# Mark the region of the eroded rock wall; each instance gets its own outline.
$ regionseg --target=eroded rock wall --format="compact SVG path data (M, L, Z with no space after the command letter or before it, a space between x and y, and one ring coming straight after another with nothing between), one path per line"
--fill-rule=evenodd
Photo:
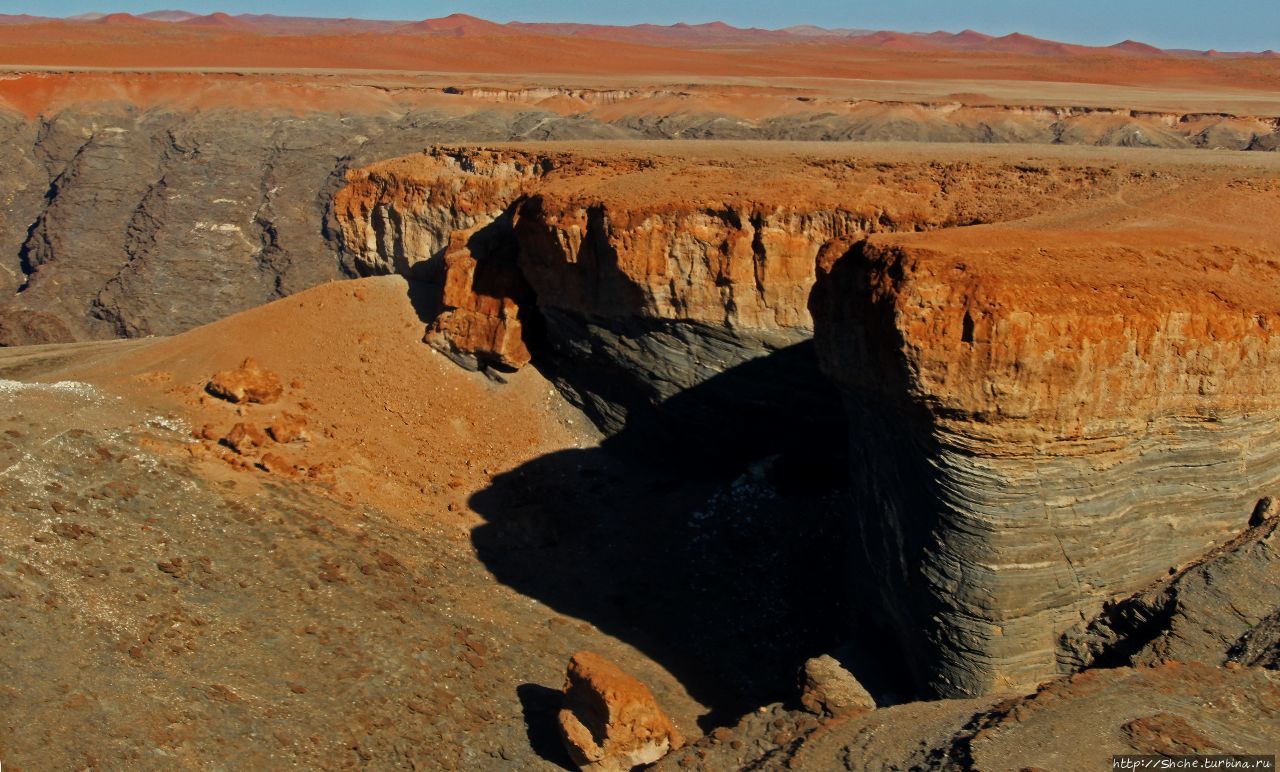
M1040 203L1113 189L1121 179L1101 169L923 162L862 164L844 159L744 158L729 149L689 162L675 154L575 153L498 149L437 148L352 171L336 200L346 245L369 270L427 270L454 247L471 251L471 257L455 254L451 263L470 280L474 262L505 265L528 285L538 340L550 376L609 433L650 422L653 407L681 424L759 432L782 413L802 425L839 411L809 349L813 323L806 304L815 280L815 260L826 244L856 240L870 233L937 228L1030 212ZM518 313L495 299L493 288L515 281L472 283L477 300L457 295L453 270L444 277L444 311L427 338L451 355L510 366L524 363L518 353L494 349L495 340L505 346L507 321Z
M865 575L881 593L880 603L914 651L920 678L938 693L955 695L1023 688L1055 673L1060 636L1114 595L1141 587L1244 529L1257 498L1280 485L1276 421L1280 399L1267 374L1280 365L1279 307L1257 288L1274 282L1275 265L1265 255L1208 241L1191 244L1148 232L1139 237L1074 233L1074 242L1006 231L991 233L991 240L897 237L860 243L829 263L814 299L819 358L845 391L859 495L854 515L865 552ZM1106 282L1080 284L1087 276L1111 276Z
M174 334L327 281L406 268L395 263L397 247L386 246L387 263L365 264L366 251L342 252L331 200L347 169L445 140L495 141L528 137L595 136L572 128L573 118L526 112L458 114L427 110L381 115L226 109L191 110L137 109L114 104L88 104L32 119L0 109L0 341L1 345ZM466 226L461 214L448 229Z
M300 113L272 104L254 107L132 107L122 102L76 101L33 118L0 108L0 161L5 171L0 186L0 345L175 333L326 281L388 270L405 271L404 254L437 253L445 244L392 244L342 253L331 201L347 170L439 142L623 139L871 140L1065 144L1275 150L1280 139L1276 118L1061 107L973 106L865 101L815 104L814 111L750 119L714 112L697 105L657 108L643 94L630 94L638 101L614 105L617 95L573 94L589 111L564 116L536 104L541 92L506 97L486 92L469 95L465 106L446 108L400 106L381 113L316 103ZM480 213L423 211L408 232L418 234L466 228ZM387 221L379 229L389 235L404 230ZM372 215L390 217L398 213L388 208Z

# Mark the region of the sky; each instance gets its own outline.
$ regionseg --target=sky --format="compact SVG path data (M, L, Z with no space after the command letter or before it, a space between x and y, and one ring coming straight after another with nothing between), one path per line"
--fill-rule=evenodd
M643 3L613 3L596 0L545 0L535 3L488 0L454 0L450 2L399 0L183 0L0 0L0 12L63 16L95 11L139 13L173 7L200 13L223 12L416 20L461 12L496 21L568 21L604 24L620 24L724 21L736 26L776 28L798 24L910 31L959 30L970 28L997 35L1016 31L1066 42L1103 45L1131 38L1163 47L1228 50L1280 50L1280 0L1069 0L1058 2L1039 0L874 0L736 0L732 2L705 0L648 0Z

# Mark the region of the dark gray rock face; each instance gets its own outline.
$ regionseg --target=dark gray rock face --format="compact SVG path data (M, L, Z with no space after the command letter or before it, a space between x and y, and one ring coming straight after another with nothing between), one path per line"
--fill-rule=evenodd
M173 334L324 282L359 275L356 265L339 249L329 204L348 167L416 150L437 141L612 138L628 132L594 121L539 112L456 115L426 111L397 116L277 115L226 110L190 112L105 107L68 110L36 121L0 112L0 203L0 345Z
M1231 659L1229 661L1253 667L1262 667L1273 670L1280 670L1280 608L1244 634L1230 650Z
M0 294L10 295L24 282L24 276L19 257L28 235L28 230L38 217L48 188L45 170L33 151L36 142L37 126L14 114L0 112L0 169L6 170L0 177Z

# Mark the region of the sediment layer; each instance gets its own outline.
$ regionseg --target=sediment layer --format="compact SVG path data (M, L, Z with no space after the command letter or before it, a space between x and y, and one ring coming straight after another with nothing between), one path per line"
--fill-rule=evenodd
M1124 181L1104 169L1072 167L1045 168L922 161L869 163L783 153L745 160L728 148L714 149L692 164L675 154L581 153L437 148L351 172L334 202L345 245L364 270L396 270L443 277L444 309L428 338L452 355L509 367L524 364L520 351L505 351L507 319L533 315L553 377L607 430L618 431L637 407L678 407L696 421L698 401L689 392L705 383L718 401L720 378L737 380L733 390L758 392L741 405L746 421L784 399L777 386L743 384L790 371L784 382L801 404L820 391L824 407L838 413L806 347L814 327L806 304L815 280L814 262L824 246L878 232L940 228L1031 213L1037 206L1117 188ZM472 284L474 298L457 292L456 276L474 271L471 260L488 266L489 278ZM526 282L528 293L516 298L508 288ZM745 378L751 361L761 376ZM495 292L524 310L496 301Z

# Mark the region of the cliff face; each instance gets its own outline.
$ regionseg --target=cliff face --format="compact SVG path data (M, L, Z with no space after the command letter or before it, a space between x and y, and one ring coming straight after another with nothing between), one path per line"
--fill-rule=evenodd
M417 265L442 272L444 310L427 337L453 355L513 368L512 318L557 384L610 432L653 418L676 446L715 414L724 444L761 452L748 437L770 432L816 441L844 421L808 345L814 333L821 366L843 393L855 489L850 515L857 594L894 631L918 666L917 681L936 694L959 695L1025 687L1057 672L1063 634L1093 616L1112 595L1132 592L1242 529L1256 499L1280 485L1275 418L1280 402L1267 374L1280 364L1280 308L1266 291L1277 279L1271 222L1280 221L1280 190L1271 171L909 161L864 163L778 154L755 157L538 153L522 150L437 150L351 172L338 200L344 236L371 266ZM449 232L450 217L467 229Z
M1279 307L1264 288L1275 284L1277 267L1263 229L1236 226L1227 214L1247 204L1239 190L1221 189L1198 203L1198 231L1114 224L1092 231L991 229L871 239L826 262L814 301L820 359L845 392L860 497L856 516L868 570L903 638L916 648L921 677L940 692L969 694L1024 686L1053 672L1061 635L1119 592L1143 586L1244 528L1257 499L1280 486L1276 423L1280 399L1267 374L1280 364ZM1254 210L1275 211L1274 184L1269 194L1247 199Z
M229 108L198 110L143 109L94 103L31 119L0 109L0 276L0 345L174 334L327 281L384 271L384 266L361 264L365 252L341 253L331 201L346 169L445 140L497 141L528 136L553 137L573 123L572 119L518 112L459 115L427 110L383 114L293 113ZM466 223L450 222L450 231Z
M417 271L428 277L444 273L444 313L434 322L427 338L450 355L511 367L528 361L523 351L509 351L508 320L536 315L537 335L553 377L607 430L618 431L637 408L676 409L671 398L710 382L709 400L722 375L732 382L742 365L809 343L814 325L806 304L815 280L815 260L825 245L884 231L931 229L1025 213L1050 200L1097 194L1121 183L1104 170L1085 168L1042 169L968 163L867 163L766 153L752 160L722 149L690 163L676 153L599 154L441 148L351 171L335 201L345 243L366 270ZM821 404L830 403L827 382L818 375L807 350L787 356L786 378L800 403L821 392ZM774 386L735 384L734 390L756 393L739 406L757 412L781 396ZM520 297L493 290L525 283L529 291ZM476 264L488 267L485 281L472 279ZM457 289L474 286L472 297Z

